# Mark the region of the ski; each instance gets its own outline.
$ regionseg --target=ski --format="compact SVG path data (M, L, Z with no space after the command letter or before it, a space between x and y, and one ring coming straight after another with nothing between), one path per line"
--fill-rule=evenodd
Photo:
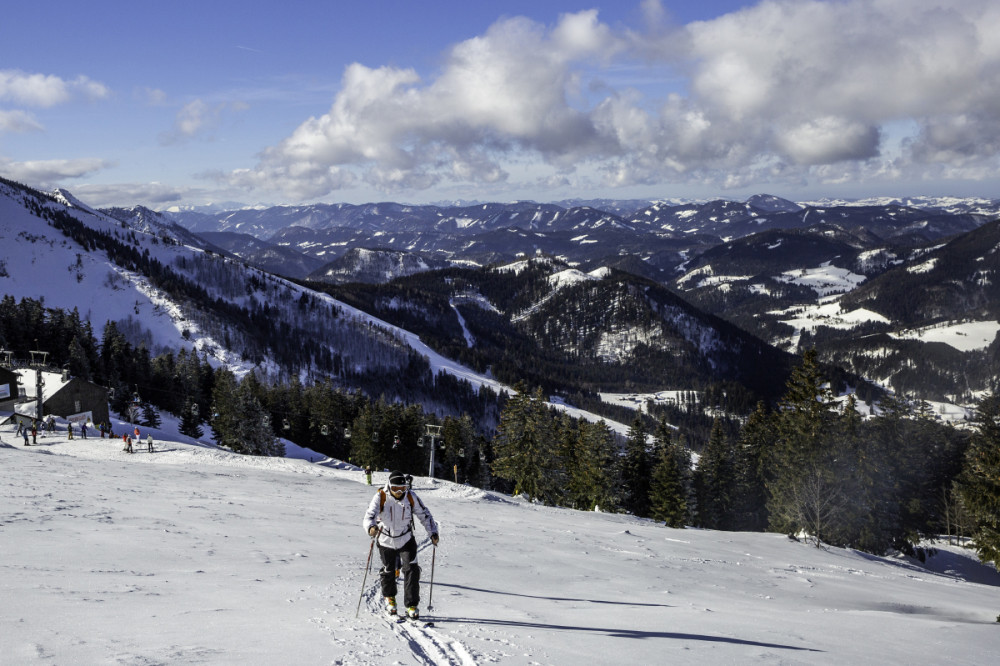
M434 622L421 619L422 618L416 618L404 617L403 620L404 621L411 623L422 628L434 627Z
M399 624L408 623L421 628L427 628L434 627L434 621L427 621L420 618L411 618L403 614L383 613L384 617L392 624Z

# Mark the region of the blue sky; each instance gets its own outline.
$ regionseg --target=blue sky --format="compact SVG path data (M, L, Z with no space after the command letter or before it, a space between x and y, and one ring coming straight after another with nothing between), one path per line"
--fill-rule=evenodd
M480 200L747 196L764 191L790 198L932 195L996 197L1000 159L1000 7L992 0L838 0L576 3L552 0L497 2L229 2L128 3L100 1L20 3L5 8L0 30L0 175L44 189L63 187L95 206L145 204L157 208L225 202L266 203Z

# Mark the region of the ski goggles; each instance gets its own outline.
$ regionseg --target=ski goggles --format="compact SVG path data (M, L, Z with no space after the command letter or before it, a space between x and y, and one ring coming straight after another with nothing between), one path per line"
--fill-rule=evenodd
M407 487L404 485L391 485L389 489L391 493L401 493L406 491Z

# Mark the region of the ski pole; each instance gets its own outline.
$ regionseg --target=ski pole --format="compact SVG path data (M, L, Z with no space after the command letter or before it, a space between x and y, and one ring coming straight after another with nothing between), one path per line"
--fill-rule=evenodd
M361 592L356 613L356 618L359 616L360 608L367 579L368 573L370 572L371 562L374 546L377 539L382 530L381 531L381 526L376 534L376 535L372 537L366 567L365 575L363 579L363 583L361 588Z
M434 574L436 555L436 550L438 546L434 545L432 555L432 566L431 573L429 594L428 605L428 610L433 612L433 605L432 601L433 595L433 588Z

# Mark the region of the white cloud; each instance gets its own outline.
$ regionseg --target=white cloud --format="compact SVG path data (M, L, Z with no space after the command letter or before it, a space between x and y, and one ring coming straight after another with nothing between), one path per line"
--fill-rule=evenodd
M32 131L39 131L43 129L42 125L30 114L20 110L8 111L0 110L0 133L4 132L21 133Z
M105 85L81 75L69 82L57 76L41 74L31 74L15 70L0 70L0 102L12 102L19 105L39 107L50 107L67 102L75 96L79 96L89 100L97 100L108 96L111 92Z
M56 187L62 180L85 177L112 166L108 161L94 158L28 161L16 162L0 158L0 172L6 177L16 181L30 183L34 186L44 189Z
M167 103L168 98L167 93L160 89L150 88L147 87L138 92L139 96L150 106L161 106Z
M823 116L789 128L776 138L776 143L781 152L798 164L827 164L846 160L871 158L877 155L879 139L879 132L877 127L839 117Z
M434 79L424 80L413 69L349 65L328 113L304 121L288 138L264 151L256 167L229 175L231 184L277 190L315 198L362 181L387 191L415 190L459 182L487 185L510 181L515 169L540 183L553 176L562 182L577 169L603 173L606 183L617 186L676 181L737 188L772 182L830 182L850 173L917 179L928 170L981 178L1000 157L1000 31L1000 9L990 0L848 0L840 2L768 0L716 19L667 29L661 4L645 0L641 11L650 23L638 31L601 24L595 10L563 15L550 27L522 18L501 19L482 34L451 47ZM908 122L917 129L901 155L888 156L884 127ZM648 83L634 89L615 78L617 71L645 71L644 81L667 81L657 99ZM179 124L177 132L186 136L202 126L206 109L190 109L190 130Z
M148 183L130 183L95 185L82 185L73 187L73 193L94 207L123 206L130 206L138 204L154 207L161 207L165 204L186 200L196 196L201 196L200 192L189 188L172 186L157 182Z
M209 137L221 124L227 114L242 111L247 108L243 102L225 102L210 104L201 99L196 99L183 106L177 114L171 130L161 133L159 138L162 145L168 145L185 142L197 138ZM159 95L151 94L150 99L159 99Z

